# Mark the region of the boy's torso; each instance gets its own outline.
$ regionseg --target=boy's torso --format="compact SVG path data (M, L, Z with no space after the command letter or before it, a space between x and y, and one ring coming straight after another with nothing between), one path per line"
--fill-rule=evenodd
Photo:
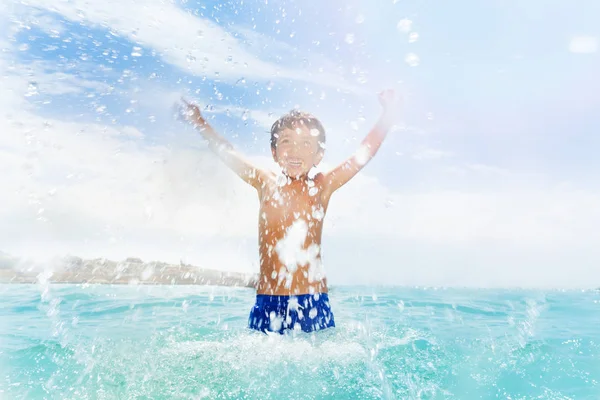
M323 192L323 183L319 175L312 179L288 180L280 178L268 182L260 189L259 234L260 272L257 294L282 295L293 295L319 293L327 293L327 286L321 262L321 241L323 222L329 198Z

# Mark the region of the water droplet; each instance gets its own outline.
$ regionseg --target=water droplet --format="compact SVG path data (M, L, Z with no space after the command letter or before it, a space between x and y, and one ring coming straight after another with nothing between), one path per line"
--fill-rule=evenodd
M412 29L412 21L408 19L403 19L399 21L397 25L397 28L400 32L407 33Z
M420 61L419 57L415 54L414 53L410 53L406 55L405 60L405 61L409 66L414 67L418 66L420 62Z
M196 57L190 54L189 53L186 57L186 61L189 63L192 63L197 61Z
M358 14L355 19L355 22L358 24L362 24L365 20L365 19L364 15L360 14Z
M233 61L233 57L230 55L228 56L227 56L226 60L227 62L231 62Z
M427 119L429 120L433 120L434 118L434 116L432 112L428 112L430 113L427 113Z
M415 43L419 38L419 34L416 32L411 32L409 35L409 43Z
M345 37L345 42L348 44L353 44L355 39L354 34L350 33L347 33Z
M369 158L370 152L369 153L369 148L365 146L361 146L358 150L355 155L355 160L359 165L363 165L366 164Z
M142 51L141 47L134 46L132 51L131 54L132 57L141 57L142 55Z
M36 82L29 82L26 94L24 95L27 97L29 97L34 96L39 94L38 90L38 86Z
M403 312L405 308L405 305L403 301L401 299L398 303L398 307L401 312Z
M30 49L28 48L30 48L28 44L24 43L19 46L19 50L22 51L26 51Z
M312 213L312 217L316 219L317 220L321 220L324 218L325 214L322 208L320 207L314 207Z
M390 208L394 206L394 201L391 199L387 199L385 202L385 206L386 208Z
M244 121L248 120L249 116L249 112L248 110L244 110L241 117L243 121Z
M309 190L309 196L315 196L318 192L318 188L316 187L311 187Z
M281 187L286 185L287 183L287 178L285 175L281 174L279 174L276 179L276 182L277 186Z
M154 273L154 269L150 267L149 267L142 271L140 278L143 280L148 280Z

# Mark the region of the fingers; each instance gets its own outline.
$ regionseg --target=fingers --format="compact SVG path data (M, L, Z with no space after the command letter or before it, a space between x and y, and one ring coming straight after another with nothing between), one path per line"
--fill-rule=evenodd
M379 93L379 98L384 101L392 101L396 98L396 94L394 89L385 89Z
M193 121L201 116L200 111L197 105L187 100L181 95L180 102L178 105L178 112L179 118L183 118L185 120L194 122Z
M181 98L181 102L183 103L189 108L199 109L199 108L195 103L188 101L182 96Z

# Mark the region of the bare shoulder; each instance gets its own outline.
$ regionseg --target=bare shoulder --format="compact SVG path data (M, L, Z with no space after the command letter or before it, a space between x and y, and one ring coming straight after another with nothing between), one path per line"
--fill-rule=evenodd
M276 182L276 175L273 171L265 169L257 170L257 181L256 188L260 196L261 196L270 190Z
M276 174L272 171L268 169L259 169L257 168L258 173L261 177L261 181L266 183L275 182L276 178Z
M330 179L326 173L319 173L314 176L313 181L316 187L318 188L322 198L325 201L327 201L331 195L330 184Z

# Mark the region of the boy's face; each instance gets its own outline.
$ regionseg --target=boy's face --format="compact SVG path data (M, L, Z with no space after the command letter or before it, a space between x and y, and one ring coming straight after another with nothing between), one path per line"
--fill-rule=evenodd
M310 129L304 126L300 126L293 129L287 128L280 131L273 154L275 160L289 177L296 178L307 174L313 166L316 166L321 160L323 156L323 150L320 145L319 140L319 132L315 129Z

